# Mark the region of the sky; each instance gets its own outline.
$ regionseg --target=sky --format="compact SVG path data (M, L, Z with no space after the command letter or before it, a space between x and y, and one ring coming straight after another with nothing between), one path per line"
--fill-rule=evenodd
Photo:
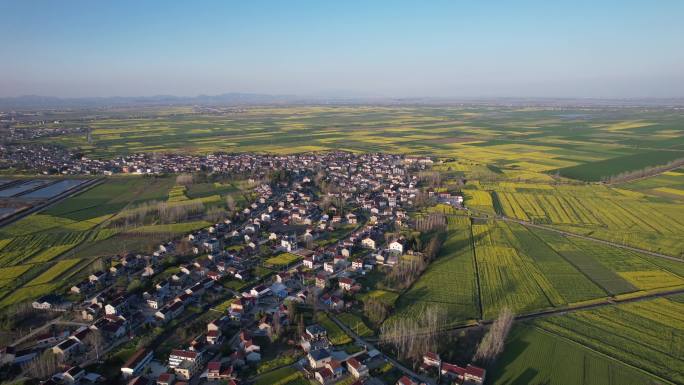
M170 95L189 96L235 92L328 97L424 97L462 98L509 97L635 98L650 97L684 97L684 0L505 1L487 0L413 1L348 0L212 1L108 1L0 0L0 96L40 95L65 97Z

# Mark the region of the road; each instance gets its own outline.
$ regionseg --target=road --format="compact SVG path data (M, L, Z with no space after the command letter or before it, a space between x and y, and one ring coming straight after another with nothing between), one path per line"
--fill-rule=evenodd
M22 343L39 334L44 333L46 329L47 329L53 325L63 325L80 327L83 326L90 326L90 324L78 322L68 321L61 320L61 316L56 318L45 324L44 324L37 328L32 330L31 332L13 341L12 345L16 346Z
M389 362L408 376L430 385L434 385L436 384L434 380L430 378L417 373L401 364L401 363L383 353L380 349L376 348L373 344L359 336L336 318L333 313L328 313L329 317L346 333L354 338L357 343L360 344L365 345L368 350L375 349L382 353L383 358Z

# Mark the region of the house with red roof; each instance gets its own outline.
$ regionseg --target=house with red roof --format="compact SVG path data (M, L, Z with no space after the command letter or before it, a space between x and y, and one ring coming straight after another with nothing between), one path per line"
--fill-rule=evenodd
M406 376L402 376L397 382L396 385L417 385L419 384Z
M223 364L219 361L212 361L207 364L207 379L217 381L233 379L235 378L234 371L232 366Z
M160 374L158 378L157 379L157 385L173 385L173 384L175 380L175 375L171 373L165 373L167 372Z
M351 290L353 285L354 285L354 280L350 278L346 277L340 277L338 281L339 287L343 290L349 291Z
M323 368L323 369L316 371L314 375L315 379L320 383L324 385L330 383L334 382L334 377L333 373L330 369L326 368Z
M441 360L438 354L437 354L433 352L426 352L423 356L423 366L428 367L435 367L439 368L441 364Z
M468 364L465 369L464 378L465 383L470 384L474 384L481 385L484 383L486 371L479 367Z
M360 362L356 358L352 357L346 361L347 366L347 370L356 378L360 378L368 376L369 372L368 367Z

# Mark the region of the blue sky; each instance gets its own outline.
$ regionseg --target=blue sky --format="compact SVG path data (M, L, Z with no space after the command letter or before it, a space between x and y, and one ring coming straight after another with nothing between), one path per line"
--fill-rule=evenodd
M66 1L0 0L0 97L33 94L57 96L130 96L163 94L188 95L245 92L318 96L444 97L684 97L684 0L634 1L474 1L293 1Z

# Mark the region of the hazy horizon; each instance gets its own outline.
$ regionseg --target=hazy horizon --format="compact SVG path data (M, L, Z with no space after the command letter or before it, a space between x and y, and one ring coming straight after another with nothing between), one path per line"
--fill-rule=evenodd
M238 3L210 2L192 3L123 1L114 3L29 1L0 1L0 10L6 19L0 26L0 38L6 53L0 64L0 97L35 95L59 97L133 97L163 95L187 96L244 93L309 97L387 98L684 98L684 23L684 2L606 1L597 4L587 1L559 2L525 1L515 4L464 4L442 1L419 4L407 2L346 2L342 4L299 1L286 4L279 2Z

